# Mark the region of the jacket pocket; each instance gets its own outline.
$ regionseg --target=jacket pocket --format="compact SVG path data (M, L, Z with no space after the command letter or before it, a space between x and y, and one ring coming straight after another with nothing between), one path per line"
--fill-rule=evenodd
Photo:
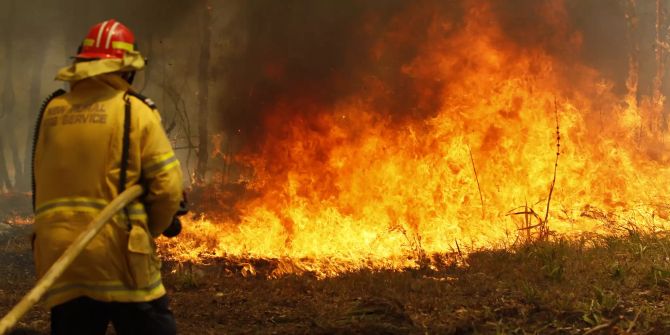
M134 284L135 288L145 288L151 284L152 276L152 258L153 250L149 235L145 229L137 224L133 224L129 235L128 244L128 250L127 255L129 268Z

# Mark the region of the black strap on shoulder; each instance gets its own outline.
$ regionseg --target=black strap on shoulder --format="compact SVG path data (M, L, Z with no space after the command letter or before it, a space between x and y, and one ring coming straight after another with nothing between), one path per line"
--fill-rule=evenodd
M140 100L145 104L152 109L156 109L156 106L154 102L149 98L139 93L132 91L128 91L128 94L137 98Z
M58 89L47 97L43 102L39 111L34 130L33 137L32 149L31 164L31 180L32 200L33 212L35 211L36 197L35 167L35 152L39 136L41 124L45 111L48 105L53 99L62 95L66 93L66 91L62 89Z
M126 190L127 175L127 171L129 162L130 137L131 119L131 109L130 100L126 97L124 97L125 104L124 113L123 135L122 144L122 152L120 165L120 169L118 191L119 194ZM124 211L127 221L129 230L131 227L129 216L128 209L127 205L124 209Z
M127 172L129 155L130 137L130 113L131 111L130 102L126 97L125 102L124 119L123 130L122 149L122 153L120 165L120 171L118 191L121 193L125 191L127 178Z

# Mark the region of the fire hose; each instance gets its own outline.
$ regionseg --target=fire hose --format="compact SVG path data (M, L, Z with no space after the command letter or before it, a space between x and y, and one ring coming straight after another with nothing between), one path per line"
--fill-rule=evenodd
M73 262L76 258L101 230L111 218L143 193L142 186L136 185L127 189L119 195L107 206L89 223L87 227L64 252L32 289L0 321L0 335L5 335L8 331L14 327L21 317L40 300L45 293Z

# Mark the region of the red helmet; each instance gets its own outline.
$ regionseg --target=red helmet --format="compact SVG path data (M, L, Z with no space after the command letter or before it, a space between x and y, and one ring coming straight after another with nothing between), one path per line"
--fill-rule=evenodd
M129 51L134 51L135 37L131 30L121 23L113 19L100 23L93 26L84 40L76 57L84 59L122 59L125 53Z

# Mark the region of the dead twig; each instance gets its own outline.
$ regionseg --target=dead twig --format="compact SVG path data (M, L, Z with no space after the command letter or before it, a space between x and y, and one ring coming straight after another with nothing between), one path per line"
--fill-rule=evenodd
M480 198L482 213L482 219L486 218L485 217L485 210L483 198L480 183L478 179L478 176L475 165L471 149L469 145L467 145L469 152L470 157L472 166L474 173L477 185Z
M591 328L585 332L584 331L584 335L592 334L602 330L610 329L614 327L618 322L620 322L623 318L624 317L620 316L616 318L614 318L610 321L606 323L601 324Z
M506 214L507 216L512 215L524 215L524 226L518 230L524 230L536 227L543 224L542 218L538 214L532 207L526 205L518 208L523 208L523 211L514 211L514 209ZM538 220L539 223L535 225L530 225L530 218L531 216Z
M544 223L541 217L535 212L533 208L528 206L527 201L526 204L523 206L518 207L511 210L505 216L516 215L524 215L522 227L518 228L517 227L517 231L525 231L526 235L525 242L529 242L533 240L532 239L531 230L539 227L541 231ZM531 224L532 217L536 219L538 223L536 224ZM519 235L514 243L515 245L519 238L519 237Z
M461 250L457 238L455 241L457 252L459 256L459 259L463 265L467 265L467 263L463 254Z
M548 233L548 219L551 199L556 181L558 162L560 154L560 131L558 115L558 107L557 102L555 97L554 104L555 108L556 128L556 138L557 142L556 147L557 148L556 155L553 178L550 189L549 194L547 201L547 205L544 219L542 228L540 230L540 237L543 239L547 237Z
M162 86L164 94L170 99L173 105L174 113L172 116L171 120L168 124L166 131L169 135L178 125L183 135L183 139L187 142L185 146L180 147L180 149L188 149L185 165L188 173L187 174L189 178L191 177L190 164L191 155L193 150L197 150L198 146L195 145L192 140L193 136L191 132L191 123L185 101L181 94L179 89L177 89L173 83L168 84L165 80Z
M635 326L637 322L642 310L640 308L636 314L634 318L630 324L626 331L626 333L631 333L631 332Z
M518 228L519 231L529 230L540 227L544 224L542 223L537 223L539 224L525 226L521 228Z
M400 232L407 241L407 245L414 254L418 261L423 266L427 261L426 253L422 246L421 241L421 237L417 231L413 232L410 237L410 234L402 224L397 224L390 227L389 231L396 231Z
M526 241L527 243L531 241L532 237L530 229L531 229L530 219L529 218L529 214L534 214L537 219L538 219L539 223L538 225L542 225L542 221L532 208L531 208L529 212L529 208L527 204L527 200L526 199L525 208L525 209L523 213L524 215L524 225L523 229L527 230L526 231Z
M196 149L199 147L190 145L186 145L184 146L177 146L172 149L175 150L179 150L192 149Z

